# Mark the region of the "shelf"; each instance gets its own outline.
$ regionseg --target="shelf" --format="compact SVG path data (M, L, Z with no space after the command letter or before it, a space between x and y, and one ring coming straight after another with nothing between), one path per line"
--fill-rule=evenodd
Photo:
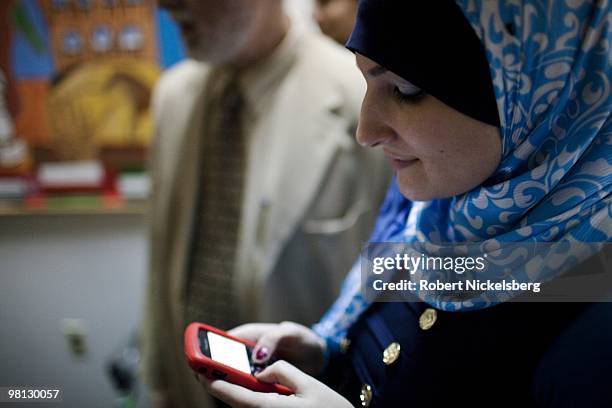
M80 216L97 215L137 215L142 216L146 214L148 204L146 200L127 200L112 206L105 207L84 202L78 204L57 206L49 206L37 208L26 207L21 200L0 200L0 217L25 216L67 216L76 215Z

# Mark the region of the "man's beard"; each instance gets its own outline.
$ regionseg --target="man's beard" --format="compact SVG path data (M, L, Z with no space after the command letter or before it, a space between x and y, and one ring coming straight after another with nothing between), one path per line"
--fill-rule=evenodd
M200 23L201 25L195 28L194 34L185 37L185 42L188 54L191 58L214 65L223 65L234 61L246 46L251 36L251 31L252 20L249 11L241 9L225 13L225 15L213 22L207 23Z

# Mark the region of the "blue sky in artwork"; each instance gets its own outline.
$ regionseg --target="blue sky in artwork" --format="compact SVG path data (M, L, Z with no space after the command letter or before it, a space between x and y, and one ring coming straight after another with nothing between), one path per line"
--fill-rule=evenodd
M35 50L21 33L17 30L14 31L11 53L13 68L13 72L16 79L41 79L48 78L55 70L52 56L49 51L50 45L48 34L48 28L44 18L36 0L20 0L42 41L43 39L44 49L41 53Z

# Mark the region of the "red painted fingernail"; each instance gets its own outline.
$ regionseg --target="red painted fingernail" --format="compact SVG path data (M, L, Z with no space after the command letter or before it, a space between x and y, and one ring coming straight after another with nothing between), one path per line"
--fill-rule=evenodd
M269 353L269 351L267 347L262 347L261 349L257 350L255 357L255 359L260 361L263 360L268 357Z

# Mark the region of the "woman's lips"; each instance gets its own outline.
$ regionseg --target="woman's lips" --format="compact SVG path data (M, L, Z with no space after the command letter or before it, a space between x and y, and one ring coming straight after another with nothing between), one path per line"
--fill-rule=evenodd
M411 166L416 163L419 159L404 160L392 158L389 157L390 162L392 167L397 171L404 169Z
M394 154L388 153L390 152L385 151L385 154L390 162L392 167L397 171L408 167L414 164L418 161L418 158L408 158L400 157Z

